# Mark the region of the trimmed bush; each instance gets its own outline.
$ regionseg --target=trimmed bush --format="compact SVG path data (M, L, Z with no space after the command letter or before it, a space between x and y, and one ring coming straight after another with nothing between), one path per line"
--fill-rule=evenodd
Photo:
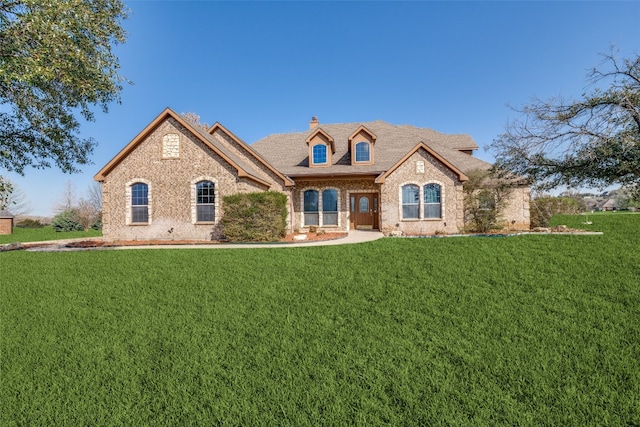
M265 192L238 194L224 197L224 214L221 220L223 233L230 242L244 242L277 241L286 235L287 198L283 193L269 191Z
M53 229L57 232L84 231L84 228L81 222L79 215L77 211L73 209L68 209L55 216L52 221L51 225Z
M530 204L530 223L532 228L541 227L548 227L550 221L553 216L557 214L576 214L584 211L584 203L574 198L566 197L553 197L547 196L533 199Z

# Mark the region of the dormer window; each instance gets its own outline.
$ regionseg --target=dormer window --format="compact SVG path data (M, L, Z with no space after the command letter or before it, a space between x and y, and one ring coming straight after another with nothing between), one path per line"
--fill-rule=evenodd
M316 129L305 141L309 147L309 167L327 167L332 165L332 156L335 152L335 144L334 139L320 128L314 128Z
M374 164L374 145L377 139L376 135L363 126L360 126L348 139L352 165L370 165Z
M312 165L323 165L327 164L327 146L322 144L317 144L312 147Z
M371 162L370 155L370 143L362 141L355 144L355 159L356 163L364 162L367 163Z

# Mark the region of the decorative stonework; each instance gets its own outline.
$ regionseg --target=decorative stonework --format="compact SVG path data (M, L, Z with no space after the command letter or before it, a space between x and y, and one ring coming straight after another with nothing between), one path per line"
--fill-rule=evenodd
M178 134L174 133L169 133L164 135L162 139L162 157L166 159L171 158L180 158L180 139Z

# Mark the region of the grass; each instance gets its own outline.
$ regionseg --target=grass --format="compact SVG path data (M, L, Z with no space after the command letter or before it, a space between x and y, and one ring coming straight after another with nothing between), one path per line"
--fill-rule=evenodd
M1 254L0 319L0 425L508 425L531 426L640 425L640 260L637 249L640 238L640 215L589 215L592 225L582 225L582 216L555 218L555 222L604 232L603 236L524 236L504 238L388 239L360 245L279 249L101 251L61 253L6 252Z
M0 235L0 244L4 244L17 242L26 243L24 242L44 241L74 238L88 238L102 235L101 231L95 230L68 232L57 232L50 226L46 226L41 228L28 228L14 227L13 234L7 235Z

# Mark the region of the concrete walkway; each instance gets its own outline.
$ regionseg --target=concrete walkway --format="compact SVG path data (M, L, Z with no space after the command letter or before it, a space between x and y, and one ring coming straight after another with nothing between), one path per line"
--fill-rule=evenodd
M94 250L123 250L146 249L229 249L252 248L285 248L338 245L353 244L373 241L384 237L383 233L373 230L351 230L346 237L332 240L318 241L304 241L289 243L237 243L201 244L171 244L141 245L83 248L66 248L65 245L74 242L89 240L103 240L99 237L95 238L80 238L35 242L24 242L24 248L28 251L71 251Z
M347 237L332 240L285 243L229 243L193 245L153 245L131 246L121 246L109 248L118 250L125 249L213 249L227 249L250 248L285 248L300 247L323 246L353 244L362 243L376 240L385 236L380 231L350 230Z

